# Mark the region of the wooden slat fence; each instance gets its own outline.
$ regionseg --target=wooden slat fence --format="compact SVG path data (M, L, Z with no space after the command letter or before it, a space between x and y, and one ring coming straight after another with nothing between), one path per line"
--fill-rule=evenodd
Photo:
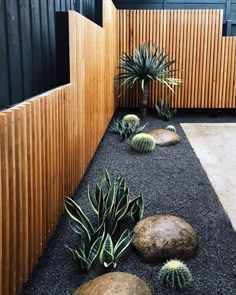
M100 27L75 12L68 12L69 24L70 56L70 84L61 87L33 98L6 111L0 113L0 294L8 295L19 293L23 284L36 263L54 229L63 210L64 198L73 194L87 167L98 145L115 110L114 90L112 86L117 61L116 30L116 10L110 0L104 0L104 28ZM105 53L109 48L109 57L105 57Z
M169 96L172 100L173 106L180 108L235 108L236 85L235 80L236 59L235 55L236 39L232 37L221 37L222 12L210 10L202 11L119 11L119 17L111 0L103 0L103 29L75 12L68 12L70 52L70 83L61 87L28 100L10 109L0 113L0 295L18 294L41 254L63 211L64 198L73 194L97 148L116 107L113 78L116 72L117 54L126 51L132 52L142 40L154 42L169 53L171 58L176 58L179 77L183 79L183 86L172 95L168 90L154 83L150 88L150 98L149 107L153 106L159 97ZM140 89L135 89L124 94L119 103L123 107L136 107Z
M223 10L119 10L119 56L123 51L133 53L140 43L147 42L155 43L160 49L164 49L169 55L169 59L175 59L176 63L174 66L178 71L176 75L183 80L183 84L181 88L177 88L174 95L164 87L160 86L158 83L154 83L150 86L149 107L153 107L160 98L168 97L171 102L173 107L180 108L236 108L236 37L222 37L223 14ZM136 87L132 89L125 91L119 102L120 107L137 107L140 94L140 87Z

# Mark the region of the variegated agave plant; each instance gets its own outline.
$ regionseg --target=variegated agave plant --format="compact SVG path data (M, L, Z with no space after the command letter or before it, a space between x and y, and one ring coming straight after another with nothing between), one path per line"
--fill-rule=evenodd
M108 239L108 234L111 238L116 230L118 225L126 216L130 215L133 221L136 222L143 218L144 208L143 196L141 195L131 200L127 183L123 177L117 176L113 182L111 180L107 171L102 178L100 185L96 185L95 191L92 194L88 187L88 198L92 208L96 216L96 225L93 225L81 208L77 203L70 198L67 198L65 202L65 210L74 222L72 228L80 237L77 247L74 249L69 248L75 259L80 264L81 268L88 271L99 254L101 250L104 240ZM130 243L131 235L127 235L127 231L125 235L130 236L129 240L127 236L120 245L114 256L113 266L115 266L118 259L121 255L117 253L123 253Z
M135 124L132 122L125 120L114 119L110 127L112 131L119 134L121 139L121 140L125 140L133 134L137 134L139 133L146 127L147 123L142 126L138 125L140 124L138 120Z
M155 106L157 113L158 118L160 118L162 120L168 121L177 113L177 109L171 109L170 104L167 98L165 99L159 99L159 102Z

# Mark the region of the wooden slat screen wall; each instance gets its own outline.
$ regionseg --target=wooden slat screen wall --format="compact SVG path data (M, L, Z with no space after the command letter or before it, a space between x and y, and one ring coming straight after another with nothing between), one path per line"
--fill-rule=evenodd
M63 212L64 197L72 195L83 175L94 153L115 110L114 93L112 86L117 61L116 30L116 10L111 0L104 0L104 28L99 27L84 17L74 12L69 12L70 66L71 83L31 99L8 110L0 113L0 294L9 295L19 293L23 284L27 279L42 252L58 221L59 217ZM109 48L109 58L105 58L105 52Z
M181 88L177 88L174 95L164 87L160 86L158 83L154 83L150 86L149 107L153 107L160 98L168 97L172 103L172 106L178 108L236 108L236 37L222 37L223 10L119 10L119 56L123 51L133 53L140 43L149 41L156 44L160 49L164 49L169 55L169 59L176 59L176 64L173 66L180 71L175 74L184 81ZM125 91L119 102L120 107L137 107L140 93L140 86L133 89Z

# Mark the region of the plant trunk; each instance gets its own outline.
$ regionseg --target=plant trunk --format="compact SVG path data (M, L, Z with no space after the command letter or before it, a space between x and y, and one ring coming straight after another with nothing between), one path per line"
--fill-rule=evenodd
M145 118L147 113L147 109L148 95L148 83L144 83L144 87L142 99L140 101L140 114L141 118Z

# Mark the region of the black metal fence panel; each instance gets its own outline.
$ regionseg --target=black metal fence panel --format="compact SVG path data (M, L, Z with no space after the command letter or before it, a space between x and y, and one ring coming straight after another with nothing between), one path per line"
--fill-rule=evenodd
M56 29L55 24L56 16L56 12L75 10L101 25L102 13L101 0L0 0L0 109L13 105L35 95L53 88L60 85L61 80L57 78L57 74L60 70L57 63L56 40Z

